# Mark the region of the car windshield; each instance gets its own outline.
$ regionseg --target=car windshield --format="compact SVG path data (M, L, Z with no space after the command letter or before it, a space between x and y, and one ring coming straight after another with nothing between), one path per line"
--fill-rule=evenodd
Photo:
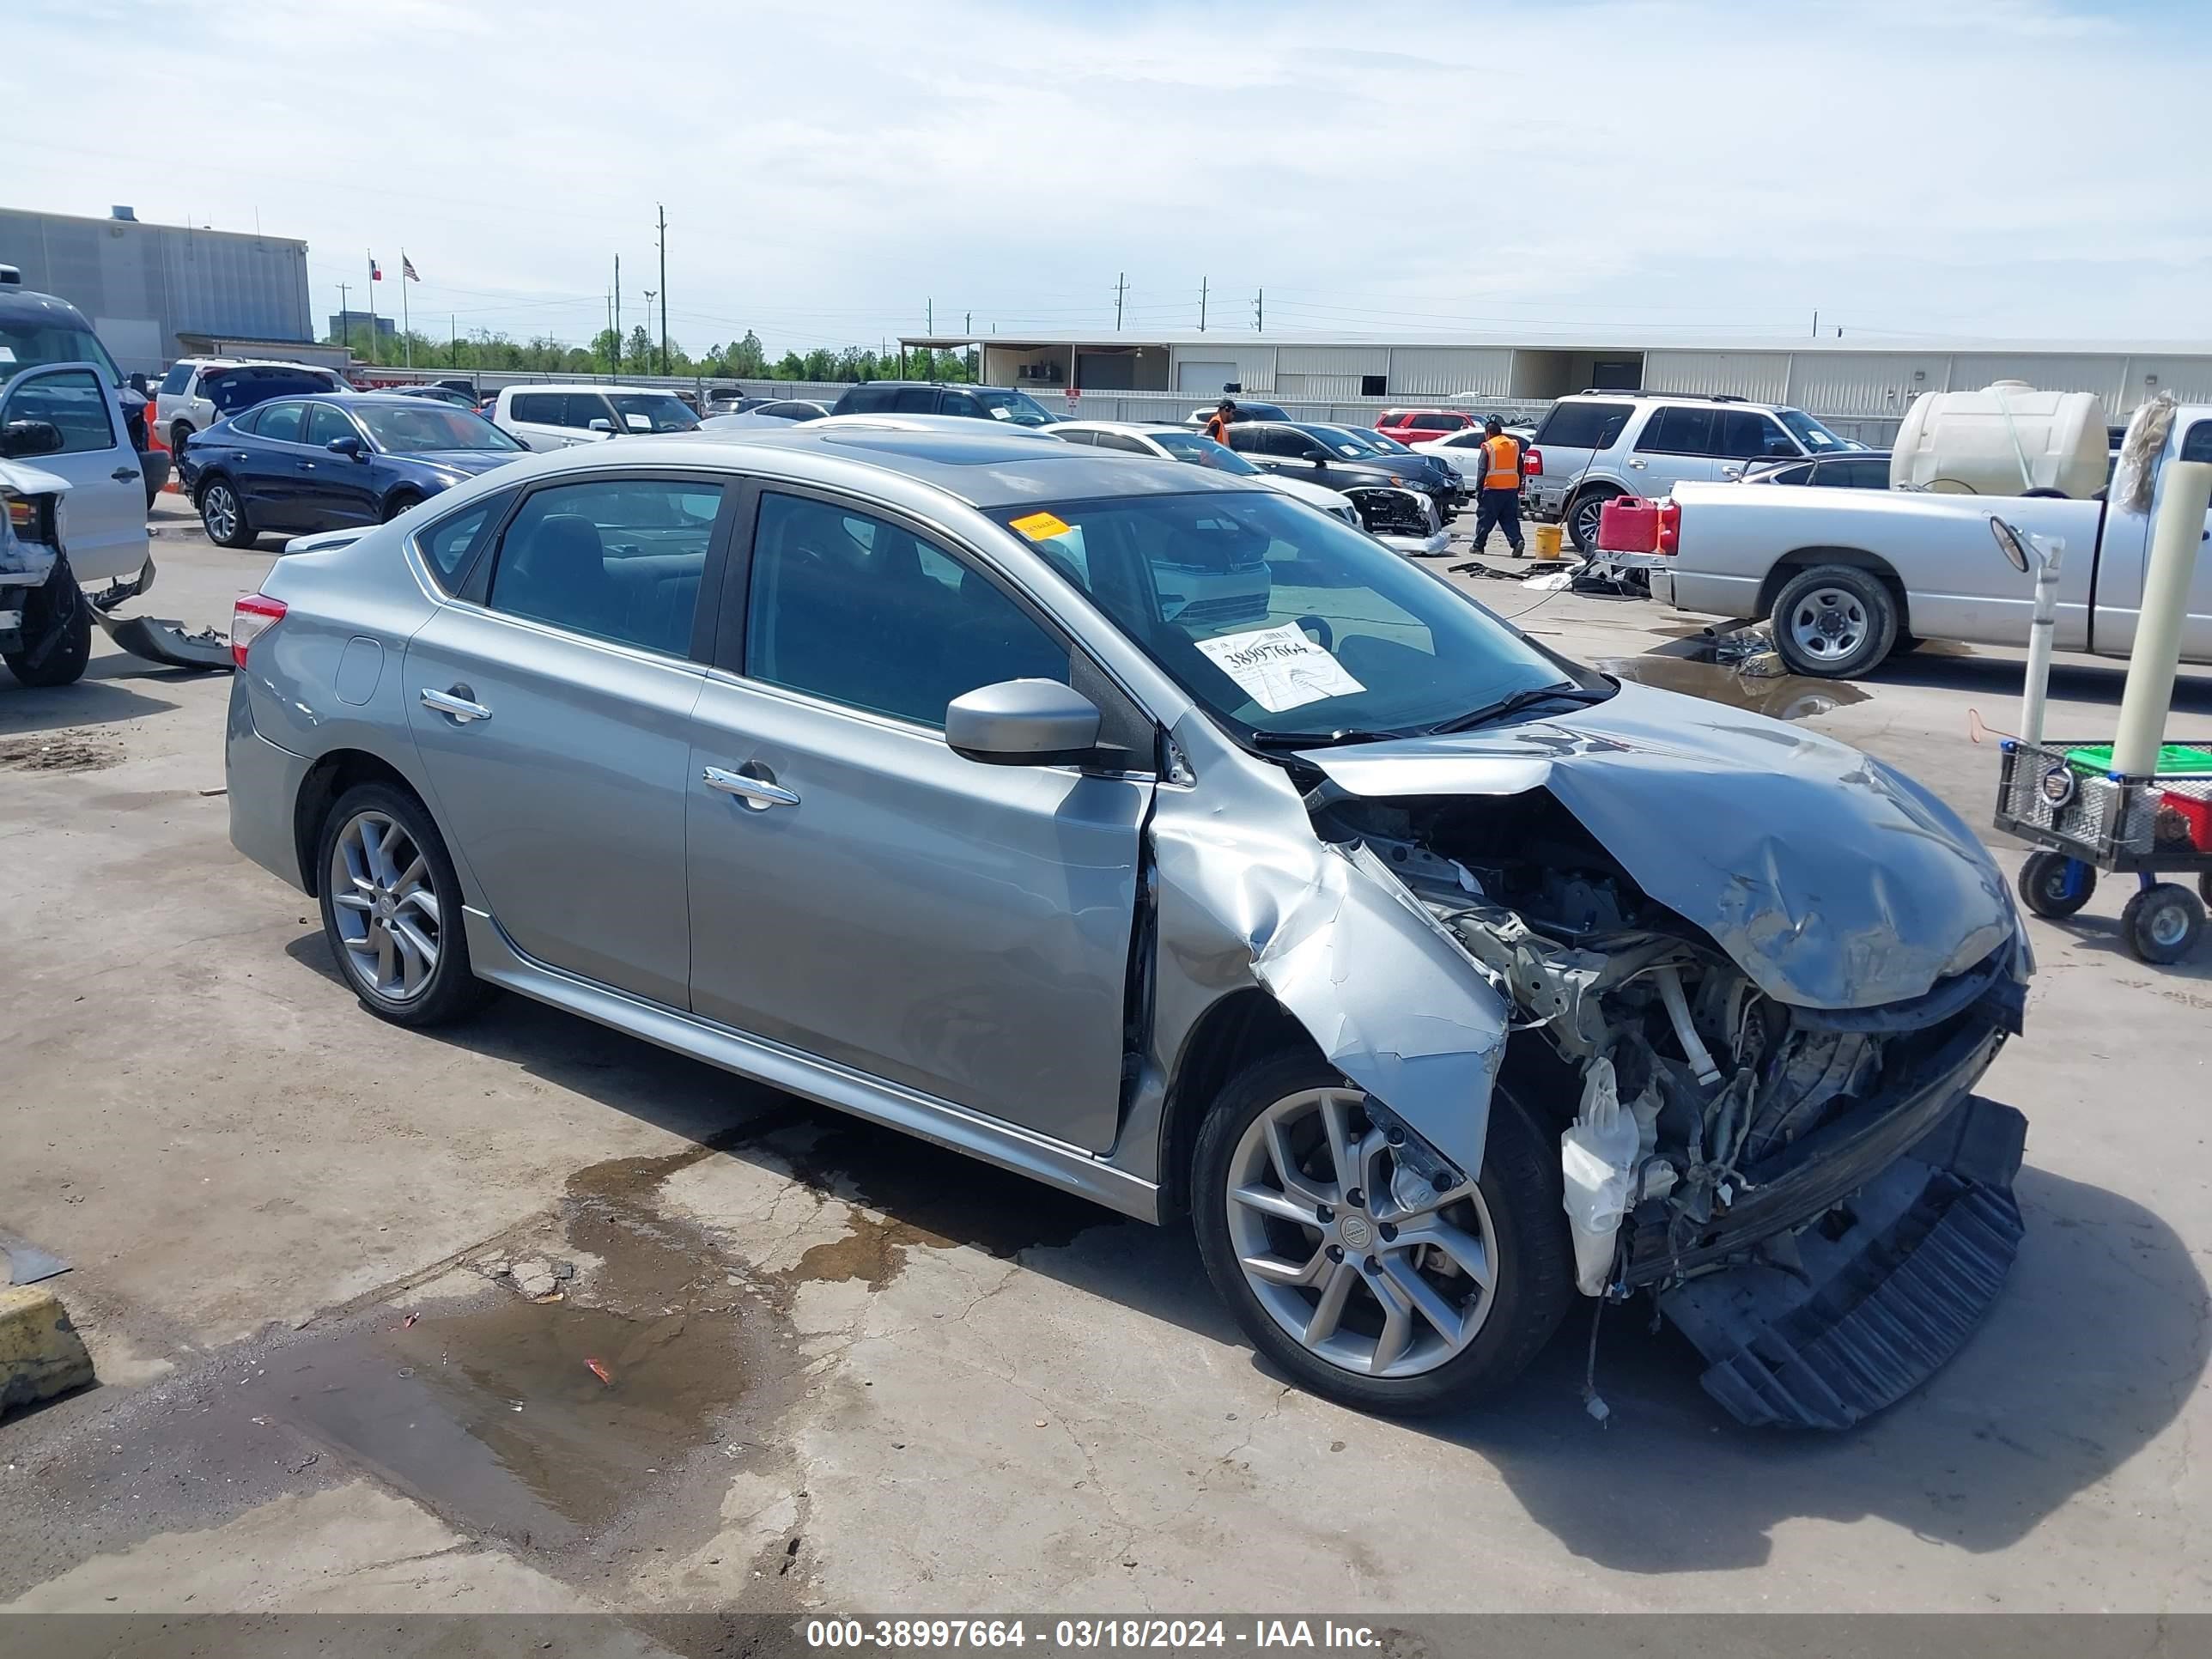
M610 400L626 427L633 432L672 433L696 430L699 424L698 417L681 400L668 393L610 393Z
M74 325L44 319L18 321L0 320L0 380L26 368L67 362L88 362L102 368L111 385L119 387L125 384L125 378L94 333Z
M1560 665L1468 598L1349 526L1276 494L1251 489L1009 507L1000 515L1199 703L1248 742L1312 733L1320 743L1356 734L1414 735L1452 724L1517 695L1555 686L1580 697L1604 682L1571 680Z
M1812 453L1845 452L1858 447L1834 434L1812 416L1795 409L1781 408L1774 411L1787 428Z
M408 406L357 404L350 411L362 422L380 449L392 454L451 451L520 451L523 447L489 422L472 413L424 398Z
M1146 434L1175 460L1206 466L1232 476L1258 475L1261 470L1223 444L1198 434L1178 431L1161 431Z
M1353 432L1371 444L1377 453L1412 453L1409 446L1388 434L1360 428L1344 428Z
M1055 423L1057 418L1026 394L1010 391L979 390L973 394L982 404L990 417L1027 427L1039 427Z

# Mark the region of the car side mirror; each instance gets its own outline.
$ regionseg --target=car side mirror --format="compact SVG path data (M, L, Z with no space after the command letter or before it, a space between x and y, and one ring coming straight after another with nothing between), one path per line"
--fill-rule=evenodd
M360 436L349 434L330 440L325 447L331 453L349 457L356 461L365 461L368 458L366 447Z
M604 417L594 417L588 422L587 429L598 433L611 434L615 429L611 422Z
M0 458L18 459L54 453L64 448L64 438L58 427L49 422L34 419L18 419L0 427Z
M1080 763L1091 757L1097 746L1101 717L1097 707L1079 693L1055 681L1017 678L981 687L951 700L945 713L945 738L949 747L965 758L985 764L1035 766Z

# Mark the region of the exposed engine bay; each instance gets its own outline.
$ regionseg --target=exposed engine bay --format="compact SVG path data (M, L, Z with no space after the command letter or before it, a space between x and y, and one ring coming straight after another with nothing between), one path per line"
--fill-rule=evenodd
M1563 1190L1581 1291L1618 1300L1643 1287L1679 1295L1700 1278L1753 1264L1785 1287L1782 1300L1738 1282L1723 1292L1712 1344L1694 1328L1698 1309L1676 1318L1702 1346L1751 1349L1765 1321L1826 1291L1808 1255L1856 1250L1863 1192L1944 1125L1963 1135L1960 1115L2003 1115L1979 1126L1981 1173L2010 1211L2009 1178L2019 1156L2018 1114L1970 1097L1972 1085L2019 1021L2023 996L2002 949L1911 1001L1874 1009L1830 1010L1787 1006L1765 993L1704 932L1650 898L1557 799L1540 788L1519 796L1407 801L1310 798L1322 836L1377 862L1412 893L1514 1012L1502 1082L1547 1116L1560 1135ZM1821 1420L1795 1401L1763 1419L1708 1376L1706 1385L1748 1420ZM1928 1184L1893 1176L1901 1195L1881 1218L1893 1235ZM1696 834L1694 826L1653 823L1651 835ZM1750 1366L1765 1388L1772 1355ZM1958 1311L1960 1339L1980 1306ZM1863 1413L1844 1403L1833 1426Z

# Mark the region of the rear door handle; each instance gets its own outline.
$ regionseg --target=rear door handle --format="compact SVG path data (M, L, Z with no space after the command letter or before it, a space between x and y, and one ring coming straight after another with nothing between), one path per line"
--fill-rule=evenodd
M142 475L137 469L119 467L112 471L111 477L117 482L128 482L140 479Z
M1644 459L1632 457L1627 462L1628 466L1640 470L1647 467L1648 464Z
M420 699L423 706L448 716L459 724L489 720L493 713L488 707L474 701L464 695L469 689L465 686L456 686L451 692L426 688L420 692Z
M772 782L709 765L702 769L702 781L709 788L737 797L756 811L780 805L798 805L801 799L797 793Z

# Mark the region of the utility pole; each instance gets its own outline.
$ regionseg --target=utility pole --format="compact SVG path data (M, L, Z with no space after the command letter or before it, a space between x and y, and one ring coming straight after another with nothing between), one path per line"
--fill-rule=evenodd
M1127 286L1125 271L1118 274L1115 289L1115 331L1119 332L1122 325L1123 303Z
M341 303L339 343L350 349L350 317L349 303L349 285L340 283Z
M934 332L933 321L933 299L926 298L926 331L933 336Z
M656 209L659 222L659 280L661 355L661 371L664 378L671 374L671 358L668 336L665 273L665 237L666 223L664 206L657 203Z
M972 310L963 313L963 333L972 334Z
M1255 327L1256 332L1264 332L1264 289L1256 291L1254 306L1255 318Z
M613 315L613 372L616 378L619 378L621 372L623 338L620 325L621 313L620 262L618 254L614 257L612 296Z
M606 333L611 339L615 338L612 292L611 288L605 292L606 316ZM611 378L613 373L613 353L611 347L609 361L609 370Z
M1811 333L1813 337L1818 338L1819 319L1818 309L1814 308L1812 314Z
M1199 331L1205 331L1206 325L1206 313L1209 279L1202 275L1201 283L1200 304L1199 324Z
M458 343L457 314L449 313L449 367L458 367Z

